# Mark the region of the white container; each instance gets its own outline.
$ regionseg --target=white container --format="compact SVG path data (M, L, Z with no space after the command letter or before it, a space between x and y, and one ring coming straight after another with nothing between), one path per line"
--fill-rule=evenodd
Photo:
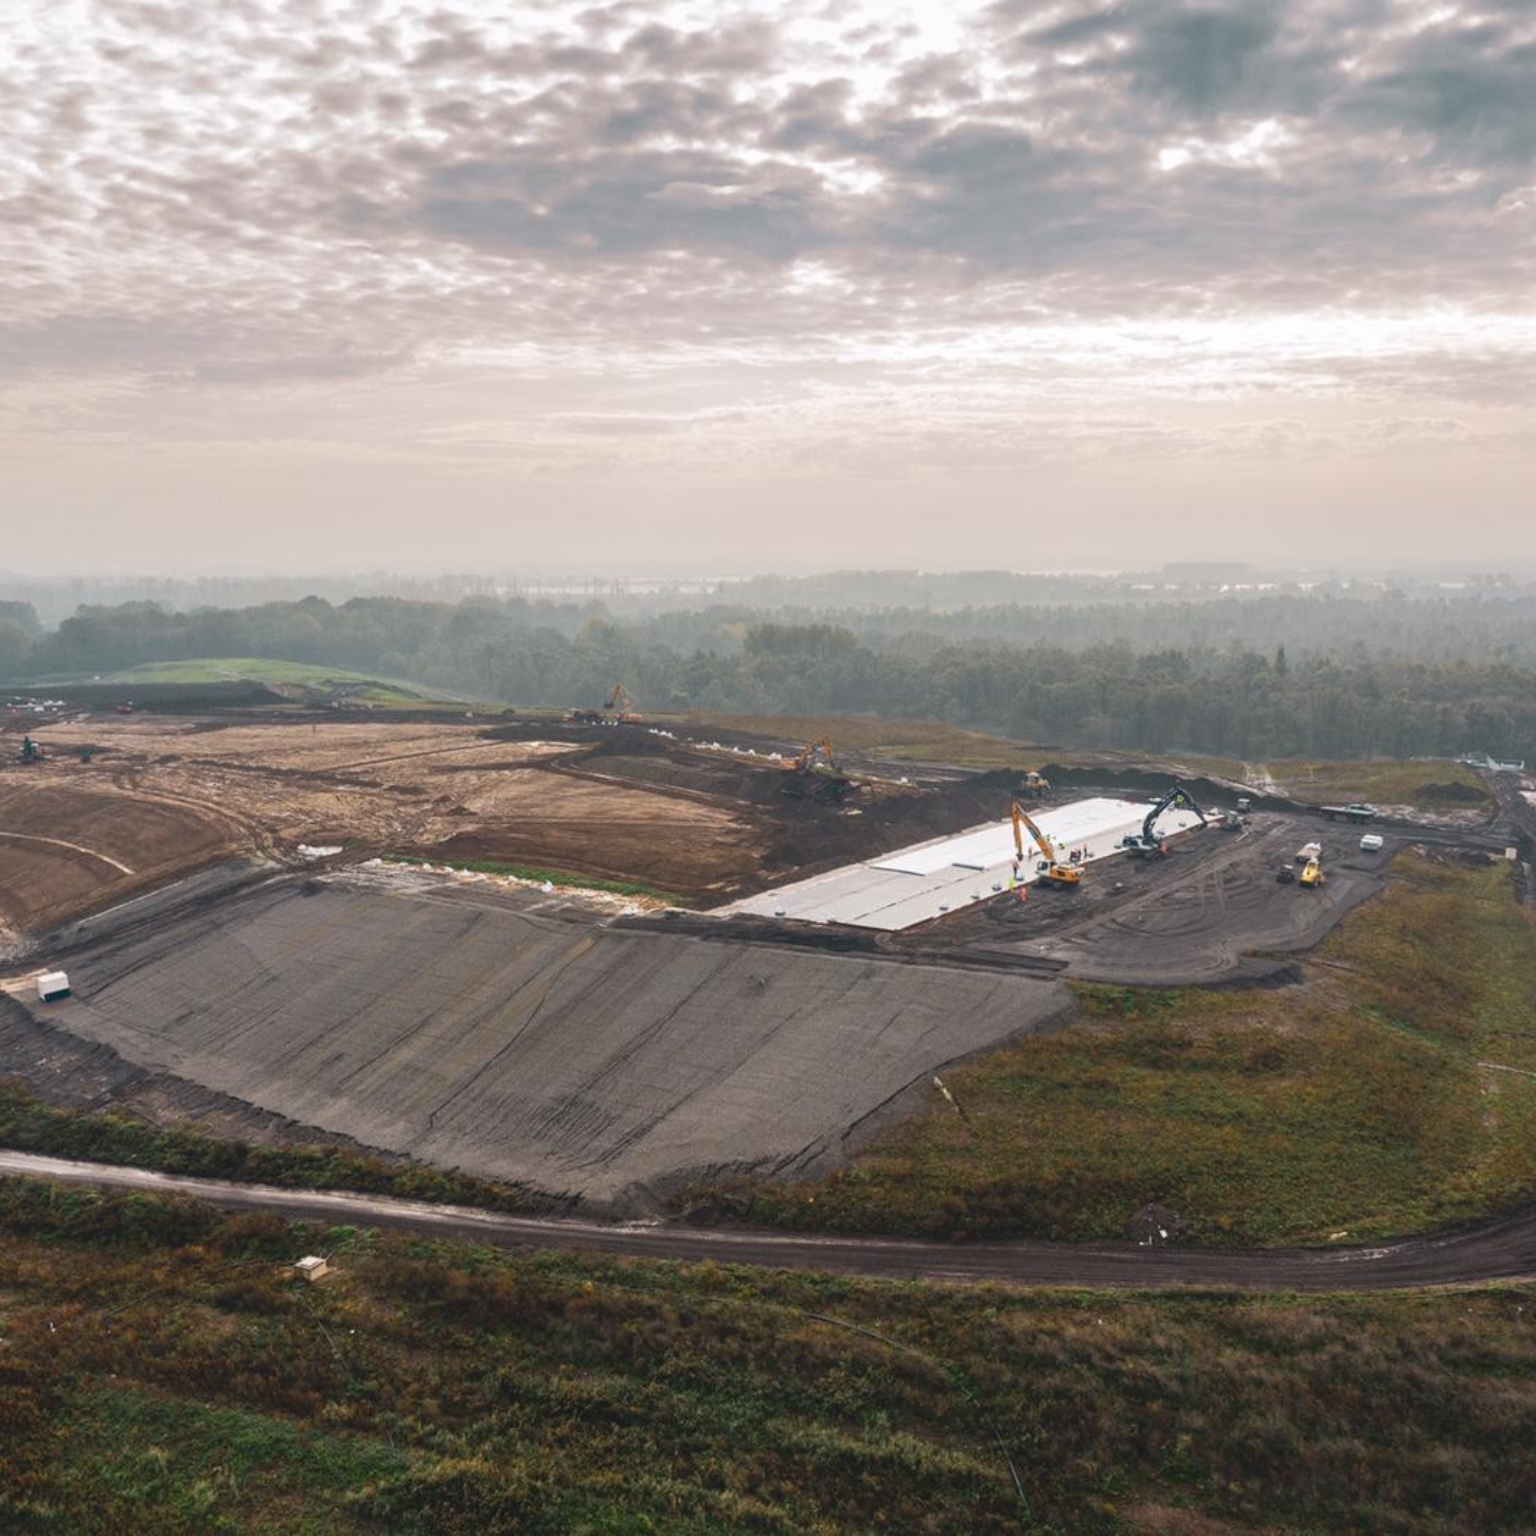
M1359 841L1359 847L1362 852L1379 852L1384 847L1384 838L1378 834L1364 834Z
M70 995L71 989L69 979L66 973L62 970L43 973L38 977L37 984L38 998L44 1002L61 999Z

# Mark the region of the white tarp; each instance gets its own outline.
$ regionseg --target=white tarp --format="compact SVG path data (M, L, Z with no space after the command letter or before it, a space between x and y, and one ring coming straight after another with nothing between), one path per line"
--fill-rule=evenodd
M837 923L896 932L991 897L1007 887L1015 852L1011 818L895 851L876 860L853 865L749 897L722 910L726 913L744 913L818 923ZM1150 804L1096 796L1033 816L1065 860L1075 853L1084 865L1118 852L1123 837L1139 831ZM1171 810L1158 819L1157 831L1165 837L1197 825L1198 818L1186 810ZM1037 851L1027 840L1022 879L1027 883L1036 880Z

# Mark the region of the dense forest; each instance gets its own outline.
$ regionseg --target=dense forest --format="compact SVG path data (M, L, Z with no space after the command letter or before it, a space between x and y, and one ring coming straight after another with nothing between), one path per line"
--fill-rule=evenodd
M177 612L150 601L85 607L49 630L24 602L0 603L0 679L8 683L104 675L142 663L205 657L268 657L346 668L518 705L594 704L622 679L642 709L776 713L854 712L937 719L1055 745L1197 750L1235 756L1455 755L1472 750L1536 759L1536 596L1480 590L1446 594L1316 594L1285 592L1108 603L976 605L952 609L763 609L732 601L621 618L599 602L483 596L452 602L395 598L320 599Z

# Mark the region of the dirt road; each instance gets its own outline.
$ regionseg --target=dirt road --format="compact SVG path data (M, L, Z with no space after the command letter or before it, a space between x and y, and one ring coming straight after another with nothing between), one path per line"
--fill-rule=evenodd
M1106 1288L1169 1289L1200 1287L1249 1291L1338 1292L1473 1284L1536 1278L1536 1206L1470 1228L1375 1246L1325 1250L1209 1251L1115 1243L1076 1245L1028 1242L963 1245L851 1237L821 1237L638 1224L618 1225L559 1218L518 1217L466 1208L339 1192L300 1191L193 1178L0 1150L0 1175L26 1176L71 1184L201 1198L228 1209L273 1211L297 1219L400 1229L433 1236L510 1247L556 1248L624 1256L757 1265L910 1280Z

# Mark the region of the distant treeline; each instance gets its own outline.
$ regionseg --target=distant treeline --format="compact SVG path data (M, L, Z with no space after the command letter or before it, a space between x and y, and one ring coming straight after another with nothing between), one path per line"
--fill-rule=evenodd
M368 597L334 605L321 599L176 613L147 602L83 608L50 632L22 605L0 605L0 679L10 682L108 673L146 662L248 656L330 665L515 704L594 705L623 680L642 709L777 713L845 712L938 719L1052 744L1205 751L1234 756L1454 755L1469 749L1536 759L1536 599L1483 595L1318 597L1278 594L1212 601L831 614L718 606L618 622L597 605L477 597L456 603Z

